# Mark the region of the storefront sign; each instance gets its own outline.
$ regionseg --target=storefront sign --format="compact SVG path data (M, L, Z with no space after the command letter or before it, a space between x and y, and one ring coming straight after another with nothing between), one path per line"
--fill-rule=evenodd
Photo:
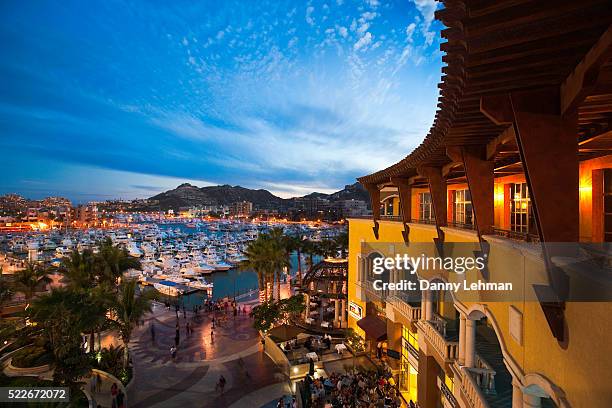
M387 355L391 358L398 360L400 359L400 353L397 351L391 349L387 349Z
M354 318L358 320L362 318L363 317L362 308L362 307L353 302L349 302L348 304L349 314Z

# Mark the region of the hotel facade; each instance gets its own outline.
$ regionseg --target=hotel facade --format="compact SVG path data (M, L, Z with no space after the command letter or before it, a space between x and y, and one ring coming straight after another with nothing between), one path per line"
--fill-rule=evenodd
M584 255L602 262L607 275L596 276L602 287L608 286L612 234L612 6L607 1L447 1L435 15L447 27L442 30L444 56L438 110L432 127L422 144L402 160L388 168L359 178L370 194L373 216L349 219L349 259L348 324L374 348L381 346L405 399L417 401L422 408L453 407L612 407L612 340L612 304L602 296L591 299L546 295L564 293L574 286L575 266ZM450 243L466 243L488 258L486 271L473 269L460 277L469 284L479 281L513 283L512 293L500 294L442 290L421 290L416 299L401 291L375 290L373 268L376 258L410 254L429 243L432 255L457 256L461 246ZM417 271L418 279L434 282L458 282L458 276L445 270ZM393 283L411 278L403 271L387 267L383 280ZM572 243L566 253L559 253L558 247Z

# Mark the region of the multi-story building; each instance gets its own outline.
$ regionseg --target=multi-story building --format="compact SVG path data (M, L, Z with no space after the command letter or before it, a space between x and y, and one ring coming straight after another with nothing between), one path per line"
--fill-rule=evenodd
M371 213L366 202L361 200L351 199L346 200L339 200L333 203L332 209L338 216L340 218L358 217L367 215Z
M81 205L77 206L74 210L74 222L79 226L84 227L95 226L98 224L99 218L98 208L96 203L90 203L86 205Z
M612 299L587 295L578 302L570 296L555 296L588 281L588 270L580 260L593 249L608 267L612 255L607 245L578 248L578 244L612 242L612 29L612 11L606 2L591 1L559 3L547 1L449 1L435 15L448 27L442 31L444 68L436 120L422 144L404 159L390 167L359 179L371 195L372 219L349 219L349 287L348 324L373 345L384 345L395 377L406 399L416 400L422 408L453 407L609 407L612 403L612 343L608 337L612 330ZM488 258L486 270L468 271L462 276L437 269L417 272L418 279L428 282L513 282L511 294L497 297L486 291L416 290L417 300L400 291L374 290L372 267L376 258L412 252L421 244L431 243L435 255L453 256L455 249L444 244L470 243ZM406 276L391 267L384 272L387 282L399 282ZM610 286L609 274L595 274L598 286ZM564 243L567 253L559 253L554 243Z
M253 203L248 201L242 201L236 202L231 204L229 208L229 215L235 217L249 217L253 210Z

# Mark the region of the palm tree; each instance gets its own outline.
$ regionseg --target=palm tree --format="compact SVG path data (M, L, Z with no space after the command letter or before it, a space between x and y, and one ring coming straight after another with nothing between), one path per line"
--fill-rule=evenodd
M341 255L341 258L346 258L348 251L348 243L349 245L348 232L344 231L338 235L334 238L334 241Z
M99 252L98 256L101 263L102 272L100 279L115 284L127 269L136 269L140 270L141 266L140 262L137 258L130 256L127 250L114 246L110 238L106 238L106 240L102 241L99 246Z
M0 305L11 298L13 293L12 294L11 286L4 278L3 273L3 269L0 265Z
M111 296L112 290L111 286L105 281L98 285L95 285L96 281L102 277L103 266L102 259L98 258L91 250L85 250L82 252L74 251L70 257L63 259L62 272L69 282L69 287L82 294L83 298L82 319L90 338L89 342L90 346L89 349L92 354L95 348L95 333L101 329L106 321L106 312L109 306L109 300Z
M281 283L282 271L286 268L291 268L289 252L285 244L285 237L282 228L273 228L268 235L269 244L269 261L271 265L271 268L276 276L277 294L277 299L281 300Z
M130 341L133 329L144 316L151 311L151 297L146 294L137 294L136 280L125 280L120 284L118 292L112 300L111 309L114 313L114 318L113 322L118 329L124 346L124 353L123 366L125 370L128 366L129 359L128 356L128 345Z
M84 310L82 293L73 289L67 288L55 288L49 293L35 299L26 311L26 315L42 329L42 334L46 339L53 356L54 379L62 384L75 387L77 379L89 372L89 361L86 357L81 344L81 334L85 328L83 317Z
M13 285L14 290L23 294L28 302L39 289L41 285L45 285L51 282L51 280L47 275L47 271L38 265L28 262L25 268L19 271L14 274Z
M297 258L297 269L298 283L301 287L302 281L302 269L301 254L304 243L304 240L299 236L285 236L285 246L288 253L290 254L295 251Z
M270 267L269 263L267 261L267 239L264 233L255 240L249 243L244 253L246 260L240 264L240 268L244 270L254 270L258 277L258 284L260 291L264 291L264 299L268 300L268 290L267 292Z
M69 285L76 288L92 288L95 282L96 277L100 275L100 264L91 250L84 250L82 253L77 251L72 252L70 256L63 259L61 268L60 270L69 282Z

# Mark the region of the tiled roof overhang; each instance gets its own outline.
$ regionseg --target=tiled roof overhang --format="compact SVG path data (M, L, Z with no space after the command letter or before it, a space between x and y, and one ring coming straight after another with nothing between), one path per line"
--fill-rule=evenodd
M446 149L453 146L486 145L508 128L496 125L480 111L480 97L538 88L561 87L602 37L609 34L612 20L612 3L608 0L562 1L538 0L445 0L443 9L437 11L436 16L446 27L440 34L446 41L439 46L445 54L442 59L447 64L442 69L438 107L432 127L420 146L399 162L383 170L358 178L362 184L378 185L388 183L391 177L411 177L417 175L417 167L443 167L451 162ZM612 104L612 89L607 91L584 96L576 107L578 114L578 136L581 156L597 155L597 148L590 149L589 142L601 145L602 139L594 140L602 135L611 142L612 116L609 109ZM495 168L501 168L517 164L518 154L511 141L505 154L495 154ZM609 46L601 57L598 73L599 77L612 78L612 65Z

